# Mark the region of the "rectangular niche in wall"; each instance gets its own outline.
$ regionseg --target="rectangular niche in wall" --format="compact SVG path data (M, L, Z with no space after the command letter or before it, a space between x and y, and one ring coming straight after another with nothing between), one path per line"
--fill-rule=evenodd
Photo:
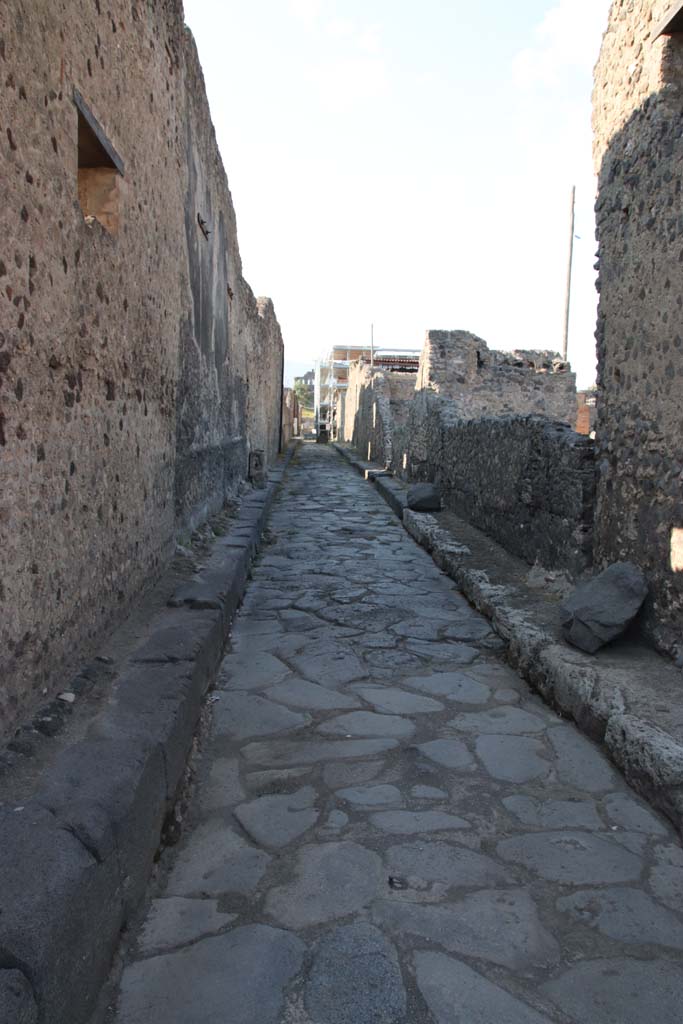
M74 100L78 115L78 192L80 205L87 222L97 220L111 235L117 235L119 226L119 184L124 172L123 162L107 138L102 128L79 92L74 89Z

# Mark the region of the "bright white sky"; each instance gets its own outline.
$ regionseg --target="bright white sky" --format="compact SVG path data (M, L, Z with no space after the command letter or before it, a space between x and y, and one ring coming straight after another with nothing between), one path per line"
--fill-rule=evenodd
M376 345L420 348L427 328L470 330L486 339L492 348L561 348L571 185L578 188L574 289L569 355L582 387L593 383L595 363L594 180L592 174L590 112L592 72L607 19L609 0L288 0L185 0L186 19L197 40L218 139L236 208L244 273L257 295L272 296L285 338L288 378L309 368L333 344L367 342L374 321Z

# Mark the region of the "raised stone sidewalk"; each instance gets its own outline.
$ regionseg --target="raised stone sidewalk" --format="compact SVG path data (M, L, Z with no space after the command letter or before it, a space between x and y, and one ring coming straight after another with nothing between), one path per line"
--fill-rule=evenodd
M406 533L381 498L329 449L308 444L301 449L272 515L273 542L255 568L212 699L213 721L199 766L199 781L190 821L179 846L162 857L160 877L139 932L130 938L113 1017L117 1024L550 1024L678 1024L683 996L683 852L674 830L634 793L599 748L546 706L503 659L503 642L448 578Z

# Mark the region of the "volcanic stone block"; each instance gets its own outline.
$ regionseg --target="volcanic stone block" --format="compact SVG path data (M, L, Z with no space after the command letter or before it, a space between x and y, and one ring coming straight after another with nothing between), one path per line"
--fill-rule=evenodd
M407 504L409 509L418 512L429 512L441 510L441 494L439 488L433 484L427 483L417 483L408 490L407 497Z
M603 646L621 635L634 620L647 596L648 586L641 569L631 563L614 563L593 580L579 586L570 597L563 602L560 608L560 618L565 640L588 653L595 653Z

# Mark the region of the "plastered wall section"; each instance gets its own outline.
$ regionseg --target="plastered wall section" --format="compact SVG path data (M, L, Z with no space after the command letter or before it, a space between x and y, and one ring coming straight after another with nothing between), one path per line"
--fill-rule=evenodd
M0 726L5 733L41 700L68 684L69 675L168 562L177 538L217 507L244 476L250 445L277 452L282 347L272 306L257 303L242 277L233 208L212 128L200 68L179 0L62 0L15 0L0 6ZM78 197L78 126L73 89L77 87L125 164L119 183L119 229L116 238L96 221L86 224ZM207 221L208 240L199 228L198 213Z
M641 566L648 576L651 590L646 609L646 626L660 649L680 654L683 629L683 569L676 551L683 520L683 331L681 324L683 305L683 135L683 36L654 39L654 30L671 7L669 0L621 0L613 3L595 76L594 103L594 156L599 185L596 209L599 245L598 384L597 458L598 480L595 537L596 561L601 565L628 558Z

